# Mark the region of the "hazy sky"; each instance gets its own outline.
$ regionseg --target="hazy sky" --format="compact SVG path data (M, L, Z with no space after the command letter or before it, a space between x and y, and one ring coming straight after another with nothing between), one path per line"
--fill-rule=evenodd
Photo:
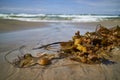
M0 0L0 12L3 13L34 13L51 14L120 14L120 0Z

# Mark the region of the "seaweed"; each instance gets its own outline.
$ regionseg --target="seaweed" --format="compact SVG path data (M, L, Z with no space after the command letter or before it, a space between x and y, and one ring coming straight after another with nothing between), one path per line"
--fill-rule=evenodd
M15 61L11 62L8 60L7 59L7 55L8 55L12 52L10 52L5 55L5 60L9 63L18 67L23 68L32 66L38 64L42 66L44 66L52 64L52 60L57 59L61 59L68 58L70 60L82 63L89 64L94 64L107 63L111 62L114 63L110 60L112 56L111 54L110 54L113 49L117 47L120 47L120 42L119 44L120 38L120 27L118 25L115 27L109 29L105 27L100 24L96 26L96 28L95 32L87 32L83 35L80 35L80 31L75 32L75 33L71 40L70 40L66 42L55 42L48 44L40 46L41 47L34 48L31 50L41 49L43 48L47 50L46 47L53 45L58 44L60 45L60 49L54 54L43 54L38 56L40 57L33 57L30 53L26 54L22 54L22 56L17 58L19 59L17 60L13 60ZM59 54L56 54L57 53Z

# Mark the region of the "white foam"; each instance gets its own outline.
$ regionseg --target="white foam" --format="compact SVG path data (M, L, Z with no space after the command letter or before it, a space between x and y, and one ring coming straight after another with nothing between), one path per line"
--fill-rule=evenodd
M72 15L58 14L60 15L52 14L47 15L45 14L25 14L21 13L23 14L0 14L0 18L5 19L11 19L23 21L39 22L95 22L109 18L113 18L118 17L120 16L111 16L107 15L109 16L105 15Z

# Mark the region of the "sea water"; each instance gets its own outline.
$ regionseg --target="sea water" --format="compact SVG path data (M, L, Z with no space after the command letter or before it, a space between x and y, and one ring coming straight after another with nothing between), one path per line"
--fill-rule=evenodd
M98 22L103 20L114 19L120 19L120 16L119 15L115 15L101 14L79 14L75 15L71 14L64 15L66 14L29 14L17 13L18 14L13 13L1 14L3 13L0 14L0 19L10 19L23 21L38 22Z

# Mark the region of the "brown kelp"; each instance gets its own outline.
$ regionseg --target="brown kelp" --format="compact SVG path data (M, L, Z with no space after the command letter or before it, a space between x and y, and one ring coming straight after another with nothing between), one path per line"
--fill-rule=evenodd
M104 61L109 60L111 60L112 54L112 50L116 48L120 48L120 27L118 25L115 27L109 29L105 27L100 24L98 25L97 26L95 32L87 32L83 35L80 34L80 31L77 31L72 38L72 39L66 42L55 42L50 44L44 45L41 46L37 48L33 48L33 50L44 48L46 49L46 47L56 44L58 44L60 45L60 49L54 54L41 54L37 57L34 57L29 53L26 54L21 57L17 57L19 58L10 64L12 64L18 67L23 68L32 66L38 64L42 66L44 66L52 64L52 60L57 59L63 59L68 58L66 59L70 60L83 63L90 64L97 64L104 63ZM6 57L8 54L5 57L5 58L7 61Z

